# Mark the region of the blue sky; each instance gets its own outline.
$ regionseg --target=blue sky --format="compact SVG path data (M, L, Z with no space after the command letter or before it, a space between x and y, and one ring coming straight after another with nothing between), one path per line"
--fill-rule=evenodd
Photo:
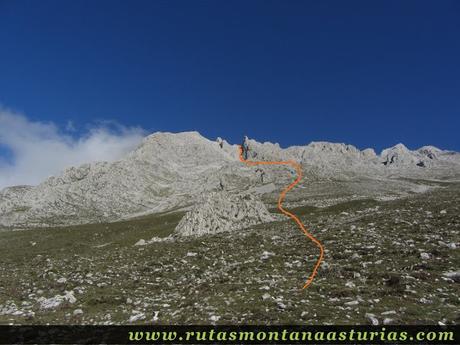
M0 102L3 106L22 113L32 122L51 122L63 130L71 120L76 130L73 135L81 135L97 121L111 120L128 127L139 126L148 132L195 130L210 138L220 136L238 143L245 134L262 141L269 140L285 146L319 140L351 143L361 148L374 147L377 151L403 141L410 149L428 144L460 151L460 1L256 1L96 1L0 0ZM0 149L0 158L9 150Z

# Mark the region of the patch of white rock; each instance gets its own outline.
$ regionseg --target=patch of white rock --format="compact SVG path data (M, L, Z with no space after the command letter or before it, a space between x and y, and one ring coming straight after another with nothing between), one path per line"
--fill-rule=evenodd
M185 214L175 230L175 236L198 236L242 229L255 225L274 221L275 217L269 212L264 204L252 194L239 194L229 193L225 191L219 191L204 195L194 208Z

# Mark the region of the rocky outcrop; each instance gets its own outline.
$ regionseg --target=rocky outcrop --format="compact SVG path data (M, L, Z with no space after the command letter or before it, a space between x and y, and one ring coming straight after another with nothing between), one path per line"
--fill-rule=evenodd
M234 194L222 191L209 193L201 198L193 209L186 213L176 228L175 233L176 236L198 236L217 233L227 231L232 231L247 228L253 225L274 221L275 217L270 213L262 202L251 194Z

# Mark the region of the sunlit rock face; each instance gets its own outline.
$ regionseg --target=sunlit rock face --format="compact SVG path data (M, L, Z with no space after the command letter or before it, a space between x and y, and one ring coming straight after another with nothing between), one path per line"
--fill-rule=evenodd
M37 186L22 186L5 188L0 193L0 228L25 228L108 222L144 215L193 207L201 195L222 190L234 193L249 191L266 202L276 202L279 189L291 182L296 172L286 166L266 166L250 167L240 162L238 146L229 144L225 139L209 140L196 132L168 133L159 132L146 137L136 149L118 161L112 162L98 162L65 169L61 174L47 179ZM400 144L385 150L378 156L372 149L360 150L354 146L339 143L313 142L307 145L284 148L270 142L260 143L246 137L243 141L246 159L268 161L295 160L302 165L303 179L291 193L287 202L308 200L312 205L316 205L315 197L328 195L331 200L337 197L328 192L337 193L337 181L355 184L341 189L355 198L381 196L388 192L392 198L416 191L425 191L425 187L416 186L414 180L446 179L458 179L460 175L460 154L428 146L412 151Z
M246 228L258 224L274 221L276 219L269 212L264 204L254 196L249 194L232 194L224 191L212 192L202 197L193 209L186 213L174 231L177 236L199 236L207 234L212 234L220 232L237 230Z

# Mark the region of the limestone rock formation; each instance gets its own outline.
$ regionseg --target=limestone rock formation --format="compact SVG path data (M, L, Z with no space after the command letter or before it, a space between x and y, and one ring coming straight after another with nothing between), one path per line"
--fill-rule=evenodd
M237 145L232 145L223 139L209 140L196 132L166 133L159 132L146 137L136 149L118 161L92 163L66 169L60 174L47 179L37 186L20 186L6 188L0 191L0 228L27 228L116 221L132 217L189 208L195 204L197 196L215 191L225 191L235 193L248 190L271 203L275 203L280 189L291 183L296 171L286 166L247 166L239 161ZM246 159L270 161L294 160L302 164L303 180L290 194L289 201L315 200L310 197L337 193L337 182L355 183L345 187L345 193L353 197L369 197L389 191L392 197L411 190L427 190L415 185L408 180L450 179L458 180L460 176L460 153L445 151L427 145L417 150L410 150L401 144L385 150L378 156L372 149L360 150L354 146L339 143L313 142L307 145L284 148L269 142L261 143L245 137L244 143Z
M180 236L198 236L242 229L258 224L274 221L275 217L270 213L262 202L257 198L250 194L235 194L222 191L218 192L212 192L203 196L194 208L185 214L175 230L175 235Z

